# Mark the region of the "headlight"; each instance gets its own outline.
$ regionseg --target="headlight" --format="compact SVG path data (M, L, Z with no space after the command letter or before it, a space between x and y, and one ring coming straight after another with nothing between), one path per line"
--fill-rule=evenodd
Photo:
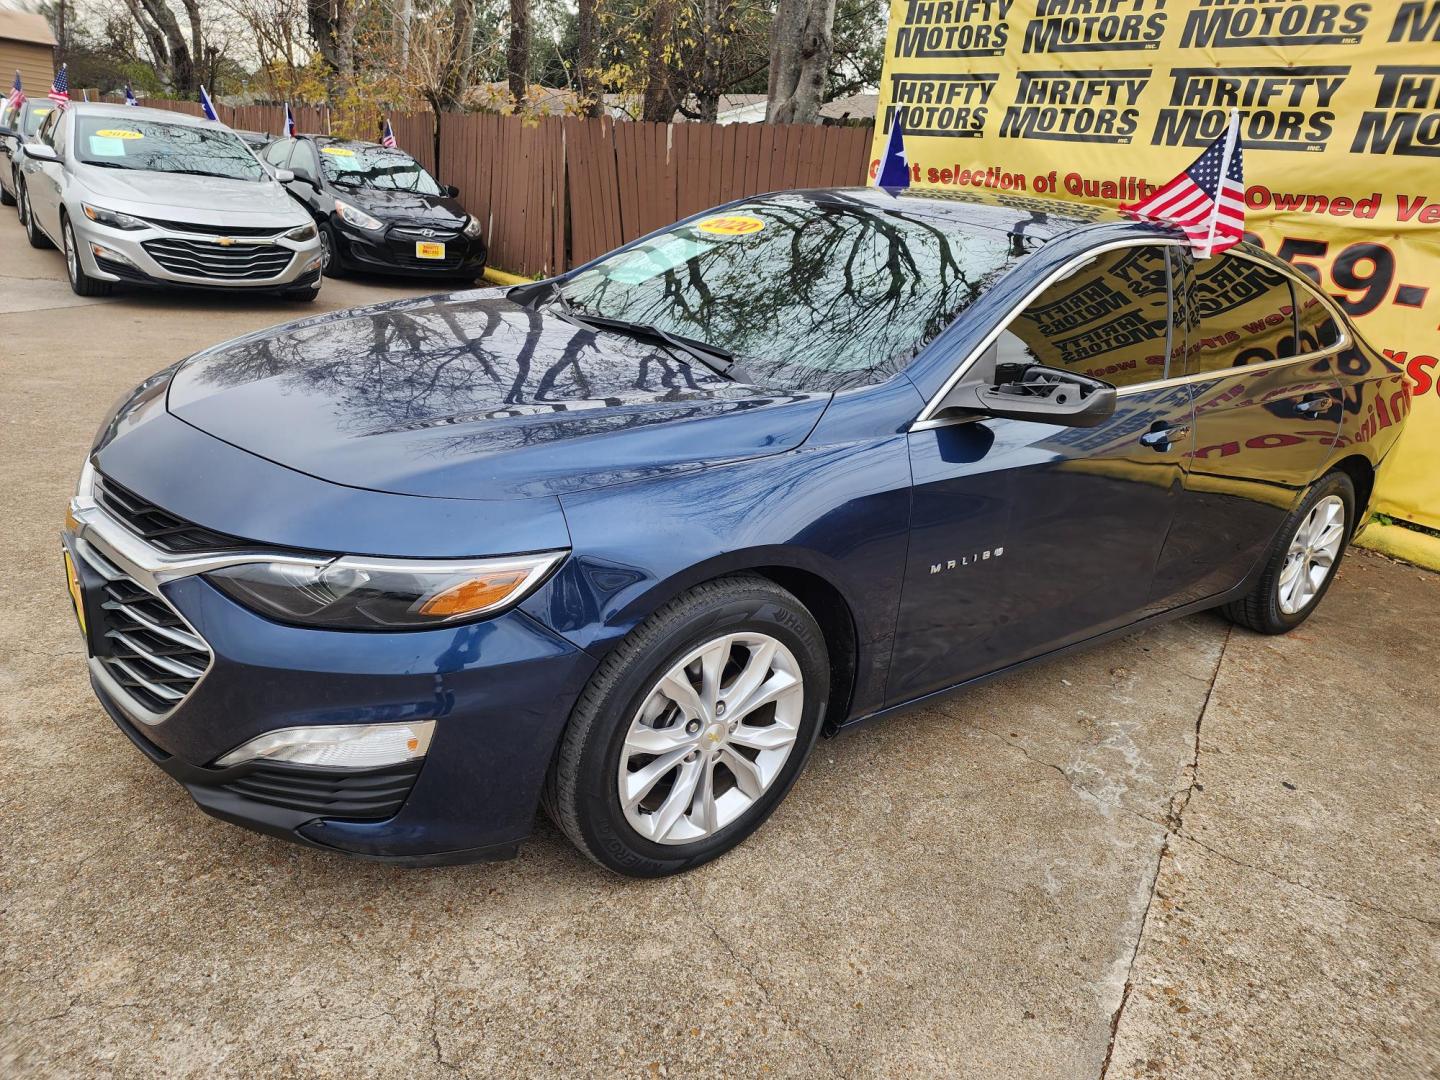
M366 230L374 231L383 228L383 222L355 207L336 198L334 202L336 215L347 224Z
M467 218L463 231L464 235L470 238L474 238L480 236L481 232L481 225L479 219L472 215Z
M310 240L316 237L317 233L316 226L312 223L307 223L285 233L283 238L298 242L302 242Z
M150 224L139 218L126 214L82 203L82 209L87 218L98 223L122 230L135 230L149 228Z
M347 556L327 561L293 558L235 565L212 571L205 575L212 584L244 605L283 622L341 629L399 629L437 627L493 614L516 603L536 587L565 556L565 551L545 554L462 561L373 559Z

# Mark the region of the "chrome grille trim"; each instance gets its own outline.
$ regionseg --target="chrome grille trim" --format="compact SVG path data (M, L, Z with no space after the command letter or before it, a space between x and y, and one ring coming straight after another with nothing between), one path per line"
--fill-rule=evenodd
M152 727L164 721L195 688L213 666L213 653L204 639L174 606L163 597L154 578L144 581L122 569L123 555L108 547L99 530L89 529L74 539L75 554L105 580L106 599L99 605L104 615L102 625L94 628L116 647L114 655L90 657L90 669L130 719Z
M236 280L263 280L278 276L289 266L295 254L291 249L266 243L237 243L227 246L207 241L176 238L161 238L142 241L141 246L161 267L173 273L189 276Z

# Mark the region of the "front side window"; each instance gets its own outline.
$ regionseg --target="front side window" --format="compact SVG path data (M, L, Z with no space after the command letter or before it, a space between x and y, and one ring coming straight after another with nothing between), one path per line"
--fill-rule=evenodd
M399 150L361 144L328 144L320 148L320 166L325 179L339 187L357 187L384 190L399 190L434 196L441 194L439 185L413 158Z
M1280 272L1247 258L1226 254L1196 262L1187 305L1189 321L1189 372L1201 374L1288 358L1295 355L1294 306L1288 278Z
M81 162L98 167L258 181L267 175L243 141L226 128L102 115L85 115L78 118L75 135L76 156Z
M303 139L296 142L290 165L292 171L303 178L318 183L319 169L315 151L311 143Z
M269 145L263 152L264 161L278 168L283 167L288 159L293 143L290 139L283 139Z
M58 111L53 111L45 117L36 134L37 141L53 148L55 144L54 139L55 132L62 114Z
M1167 248L1158 246L1136 246L1104 253L1050 286L1009 324L997 340L994 360L998 363L1036 363L1103 380L1121 389L1166 378L1171 336L1171 311Z
M881 381L899 370L979 296L1010 264L1008 237L1002 232L965 226L840 195L787 194L744 204L673 228L630 249L610 255L564 282L563 295L576 311L640 322L730 350L757 381L808 391L840 390Z

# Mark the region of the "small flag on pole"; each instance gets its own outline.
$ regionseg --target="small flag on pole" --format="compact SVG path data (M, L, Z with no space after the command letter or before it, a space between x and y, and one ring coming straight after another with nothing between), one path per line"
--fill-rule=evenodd
M297 127L288 100L284 106L284 133L286 137L295 137L297 133Z
M138 101L128 80L125 87L124 104L127 106L138 106Z
M88 94L88 89L82 87L82 99L84 103L89 103Z
M210 120L218 122L219 118L212 102L203 84L199 87L199 100L205 117Z
M1144 218L1176 224L1184 231L1197 258L1207 258L1234 245L1243 239L1245 222L1245 187L1243 175L1243 150L1239 137L1239 115L1233 111L1227 129L1184 171L1147 198L1119 208Z
M22 88L22 84L20 72L17 69L11 91L7 99L8 104L14 108L19 108L26 100L26 96Z
M877 186L892 192L909 188L911 179L911 170L906 154L900 113L898 109L894 112L890 133L877 182Z
M397 141L395 137L388 117L385 117L383 126L382 145L387 148L397 148Z
M62 64L61 68L55 77L48 98L56 104L62 110L68 107L69 99L68 65Z

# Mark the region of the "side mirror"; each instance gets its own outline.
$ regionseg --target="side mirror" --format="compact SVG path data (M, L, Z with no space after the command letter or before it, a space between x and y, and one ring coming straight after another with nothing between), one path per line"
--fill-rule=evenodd
M295 173L288 169L276 168L273 170L274 179L282 184L291 184L296 178Z
M957 412L1075 427L1095 427L1113 416L1118 395L1114 386L1101 380L1037 364L1001 364L996 368L994 384L976 380L959 384L948 393L941 404L940 413Z
M58 162L59 158L55 150L46 144L35 142L21 144L21 149L25 155L37 161Z
M442 188L442 192L446 197L453 198L458 198L460 195L460 189L455 185L444 185Z

